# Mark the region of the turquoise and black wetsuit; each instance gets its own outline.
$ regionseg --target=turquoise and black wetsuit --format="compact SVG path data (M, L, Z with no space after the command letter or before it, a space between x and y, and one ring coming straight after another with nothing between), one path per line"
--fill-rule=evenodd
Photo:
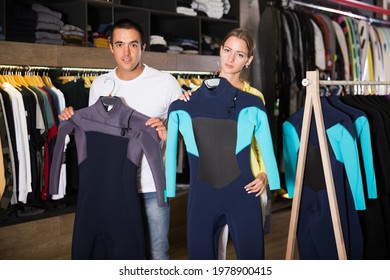
M362 210L366 208L358 153L354 126L349 116L329 105L326 99L322 97L321 101L330 159L342 230L347 254L349 259L363 259L363 239L357 210ZM334 259L338 258L328 198L322 164L317 133L313 114L312 117L307 152L297 233L299 253L300 259ZM298 152L300 147L300 137L302 128L303 106L283 124L283 130L285 170L287 190L291 198L294 193L294 187L297 165Z
M190 103L179 100L172 103L169 110L168 131L166 158L167 197L175 197L177 144L179 130L184 137L190 165L190 187L187 213L188 217L187 231L189 259L217 259L217 243L221 226L227 223L239 259L264 259L264 245L262 215L259 197L245 191L244 186L254 180L250 166L250 146L253 135L255 136L263 157L271 190L280 188L279 174L265 108L260 98L237 89L232 86L224 79L220 77L218 86L209 88L205 83L192 95Z

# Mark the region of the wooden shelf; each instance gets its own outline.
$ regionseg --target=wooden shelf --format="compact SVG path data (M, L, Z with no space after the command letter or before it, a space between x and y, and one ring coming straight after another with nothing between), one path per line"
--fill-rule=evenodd
M25 43L4 41L0 41L0 65L20 65L58 67L104 68L114 68L116 65L113 57L109 49L50 45ZM211 72L216 70L218 58L217 56L175 54L152 52L144 52L142 62L159 70L186 71L192 72L197 71Z

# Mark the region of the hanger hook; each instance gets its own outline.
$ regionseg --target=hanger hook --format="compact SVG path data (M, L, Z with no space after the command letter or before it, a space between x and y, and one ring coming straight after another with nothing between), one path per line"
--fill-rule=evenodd
M113 82L113 87L109 93L109 96L111 96L114 91L116 85L115 84L115 80L111 78L106 78L104 82L104 83L108 82L106 81L109 80Z

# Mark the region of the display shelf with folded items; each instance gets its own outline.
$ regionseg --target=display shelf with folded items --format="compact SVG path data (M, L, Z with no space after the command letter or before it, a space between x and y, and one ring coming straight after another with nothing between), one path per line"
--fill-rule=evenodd
M240 7L239 0L215 0L211 1L199 0L169 0L163 1L155 0L151 1L141 0L115 0L109 1L87 0L54 1L40 0L35 1L29 0L14 1L10 0L0 0L0 25L4 29L2 33L6 41L59 45L80 46L86 47L109 48L108 36L112 23L121 18L130 18L140 24L144 32L147 51L193 54L203 54L202 47L202 35L223 38L230 30L239 26ZM167 42L166 48L159 45L152 44L152 36L162 36ZM197 44L189 46L178 46L176 40L190 40ZM206 49L204 54L209 55L210 51ZM190 13L185 9L191 9Z

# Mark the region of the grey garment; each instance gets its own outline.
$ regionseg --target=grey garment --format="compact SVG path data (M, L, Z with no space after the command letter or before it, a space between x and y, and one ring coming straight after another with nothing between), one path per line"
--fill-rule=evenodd
M307 76L305 70L303 56L306 54L303 54L303 43L302 41L305 36L302 33L301 27L299 23L298 15L295 13L291 13L292 17L293 20L295 24L294 25L295 28L293 33L297 35L298 42L297 44L297 48L294 48L294 56L299 63L299 69L301 70L300 73L296 73L297 75L297 81L300 83L303 78Z
M149 117L142 114L125 105L120 98L112 98L116 102L108 112L103 102L106 97L100 97L96 103L88 107L76 111L72 118L66 121L60 123L51 167L49 189L50 194L57 194L62 155L65 141L65 136L69 134L74 135L77 148L77 154L79 166L83 165L83 171L85 172L81 177L85 178L89 176L96 178L97 176L101 179L98 183L110 182L115 178L123 183L125 188L136 187L137 181L137 170L124 170L124 164L128 165L138 166L142 156L144 153L151 169L156 188L158 205L161 207L166 206L165 197L166 184L162 153L158 135L155 129L145 124ZM115 143L120 143L121 147L127 151L127 153L114 155L110 153L110 142ZM91 153L97 154L107 162L91 162L87 157L91 157ZM102 166L106 166L108 163L111 171L93 173ZM103 150L94 150L91 147L100 145L107 148ZM133 184L133 186L127 186L127 182ZM88 137L93 134L96 137Z
M62 40L61 34L59 33L55 33L40 31L36 31L35 34L37 40L45 39L58 40Z
M41 12L37 12L38 20L38 22L43 22L55 24L61 27L64 25L64 22L59 18L46 13Z
M5 188L3 194L0 198L0 208L6 209L10 202L13 194L13 190L16 183L14 178L16 178L15 165L12 146L7 122L7 119L3 102L2 96L0 94L0 132L2 151L3 154L4 168L6 183Z
M36 11L37 12L41 12L49 14L57 18L61 19L62 15L62 13L54 11L47 7L37 3L33 3L32 6L32 10Z
M290 86L289 99L289 115L290 115L297 111L297 100L298 88L296 85L296 75L294 62L293 51L293 47L291 35L291 32L287 21L285 15L282 14L282 23L284 28L286 39L286 54L289 71L290 74L289 81L287 81Z
M60 32L61 27L59 25L51 23L43 22L38 21L37 23L36 30L47 30Z
M74 31L83 33L86 32L82 29L76 26L68 24L65 24L65 25L61 27L61 32L66 31Z
M331 79L335 79L335 63L336 45L336 36L335 32L334 27L331 20L327 15L319 13L319 16L324 19L325 22L328 30L328 37L329 47L328 45L330 57L332 61Z
M85 36L85 32L76 31L72 31L62 30L61 28L60 32L63 36L67 35L71 35L76 36L83 37Z

